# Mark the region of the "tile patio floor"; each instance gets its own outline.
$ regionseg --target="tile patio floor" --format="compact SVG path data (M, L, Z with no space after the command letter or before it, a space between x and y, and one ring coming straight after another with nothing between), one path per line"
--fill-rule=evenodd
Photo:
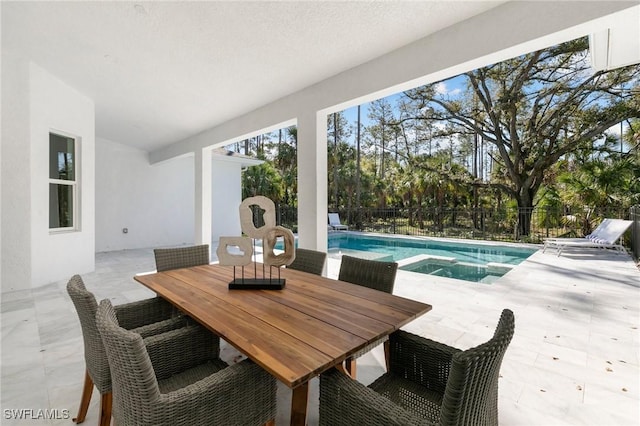
M501 425L640 425L640 272L630 257L598 250L584 249L565 252L560 258L554 254L537 252L525 262L492 285L454 281L402 271L398 272L395 294L433 304L433 310L405 327L405 329L463 349L483 342L491 336L503 307L513 309L516 319L515 336L506 354L501 371L499 405ZM60 417L75 416L80 397L84 370L82 337L76 313L65 289L65 280L34 289L1 294L1 425L72 425L71 419L20 421L9 419L11 409L55 409ZM151 249L96 254L96 271L82 277L98 299L109 297L117 304L148 297L152 294L131 279L134 274L155 269ZM358 361L358 379L368 384L383 372L383 355L380 347ZM277 425L288 425L290 390L279 384ZM308 425L317 425L317 380L311 386ZM98 412L98 399L96 390L85 424L96 425ZM340 260L328 259L328 277L337 277ZM222 356L230 362L239 356L234 349L223 345Z

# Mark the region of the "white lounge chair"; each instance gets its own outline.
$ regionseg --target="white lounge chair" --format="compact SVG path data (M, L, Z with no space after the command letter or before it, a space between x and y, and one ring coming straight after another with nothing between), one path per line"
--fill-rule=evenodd
M558 257L566 247L590 248L613 248L619 251L626 252L625 248L618 241L634 221L629 220L613 219L604 219L600 225L590 234L582 238L554 238L546 239L544 243L543 252L549 247L554 246L557 248Z
M348 230L348 226L342 224L338 213L330 213L328 214L329 224L333 230Z
M597 238L599 233L606 227L608 226L609 222L613 220L618 220L616 219L612 219L604 218L601 222L591 233L583 237L578 238L564 237L554 237L545 239L545 250L547 246L547 243L551 243L555 241L583 241L586 239Z

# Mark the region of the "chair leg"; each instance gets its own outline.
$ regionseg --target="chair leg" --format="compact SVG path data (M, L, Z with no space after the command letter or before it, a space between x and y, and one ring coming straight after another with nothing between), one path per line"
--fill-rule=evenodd
M107 392L101 396L101 403L100 422L100 426L109 426L111 422L112 400L112 392Z
M85 371L85 377L81 399L80 405L77 416L73 418L73 422L77 423L81 423L85 420L92 394L94 384L88 372L89 371Z
M384 353L385 357L385 363L387 372L391 371L390 370L390 342L388 339L383 342Z
M345 361L345 369L346 371L352 379L356 379L356 359L354 358L347 358Z
M272 419L270 420L263 425L265 426L275 426L275 419Z

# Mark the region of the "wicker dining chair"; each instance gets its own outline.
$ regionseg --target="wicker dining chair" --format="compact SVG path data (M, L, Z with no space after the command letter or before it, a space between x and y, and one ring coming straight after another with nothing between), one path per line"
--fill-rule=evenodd
M287 268L293 269L317 275L322 275L326 260L327 253L308 249L297 248L295 254L295 259Z
M78 314L83 335L86 370L80 405L77 417L72 420L77 423L82 423L85 419L93 391L94 384L101 395L101 403L99 425L110 425L112 400L110 371L103 344L96 326L95 318L98 305L93 294L87 290L80 275L75 275L68 281L67 290ZM188 318L180 314L172 305L160 298L153 298L115 306L115 312L121 325L145 337L175 329L187 325Z
M344 281L389 293L393 292L398 265L396 262L386 262L363 259L346 255L343 255L340 267L338 279ZM387 368L389 367L388 354L388 337L385 337L369 344L364 348L354 354L345 360L345 368L354 379L356 378L356 359L367 353L380 344L384 344L385 357Z
M118 426L144 426L251 425L274 424L276 412L276 387L275 378L251 361L247 359L231 366L218 358L219 348L217 339L201 327L186 327L144 339L138 334L120 327L110 300L102 300L98 308L96 322L105 347L110 366L113 383L113 417Z
M157 273L168 270L202 265L206 265L210 263L209 244L202 245L171 248L158 248L154 249L154 253Z
M390 336L390 370L367 387L336 369L322 374L320 380L320 406L319 425L346 426L360 424L384 426L402 425L493 426L498 425L498 387L499 373L503 357L514 333L515 322L513 312L505 308L502 313L493 337L489 341L468 350L461 350L400 330Z

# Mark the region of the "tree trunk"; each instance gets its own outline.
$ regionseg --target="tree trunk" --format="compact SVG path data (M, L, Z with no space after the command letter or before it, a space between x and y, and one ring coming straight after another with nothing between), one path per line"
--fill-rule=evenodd
M380 166L380 170L379 177L380 175L380 180L384 180L385 172L385 158L384 160L385 152L385 124L386 123L382 122L381 137L381 145Z
M360 105L358 105L357 110L357 125L356 148L356 207L357 211L356 222L356 229L362 230L361 203L361 182L360 169L361 153L360 149L361 135L361 126Z
M519 192L517 199L518 207L518 221L516 229L516 238L518 239L522 237L530 235L531 227L531 221L533 209L533 197L532 191L526 188L522 188Z

